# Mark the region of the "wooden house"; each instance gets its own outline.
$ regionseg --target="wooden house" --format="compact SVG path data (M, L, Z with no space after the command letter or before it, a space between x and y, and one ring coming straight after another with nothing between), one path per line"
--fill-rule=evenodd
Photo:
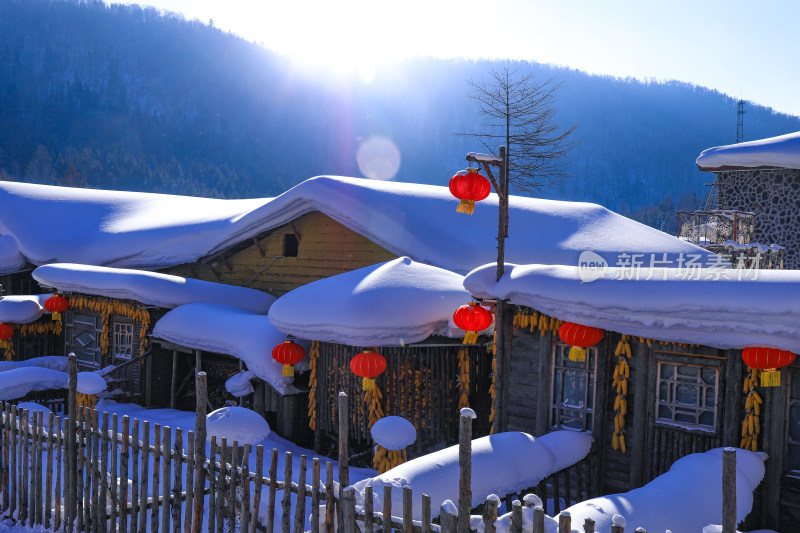
M517 306L507 371L498 376L500 401L499 430L521 430L538 436L559 428L593 433L600 474L593 489L596 494L624 492L639 487L668 470L674 461L685 455L726 445L767 452L766 471L747 525L783 530L796 521L800 500L796 485L800 454L798 397L800 370L797 360L781 371L781 387L763 386L743 360L743 347L762 346L800 352L795 305L776 305L776 301L793 302L800 291L800 275L795 271L763 271L741 280L737 271L711 273L712 278L685 278L685 272L661 270L657 279L625 279L623 269L610 269L604 276L587 283L579 278L579 268L532 265L513 268L507 278L495 283L490 267L474 271L464 283L476 296L502 298ZM573 361L569 356L571 348L558 332L564 321L602 329L602 340L588 347L584 361ZM697 269L695 276L709 276L709 269Z

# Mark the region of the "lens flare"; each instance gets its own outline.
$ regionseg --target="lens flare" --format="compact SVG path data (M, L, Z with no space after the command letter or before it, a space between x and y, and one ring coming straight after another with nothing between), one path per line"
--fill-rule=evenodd
M401 155L399 150L393 141L385 137L373 136L362 142L357 151L356 158L360 172L367 178L379 180L391 180L397 173L399 169L401 161Z

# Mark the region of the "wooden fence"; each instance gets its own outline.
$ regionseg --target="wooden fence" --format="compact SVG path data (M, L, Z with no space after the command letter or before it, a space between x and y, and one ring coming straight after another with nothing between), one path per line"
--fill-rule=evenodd
M438 518L431 521L431 498L421 494L420 521L413 520L412 493L410 486L402 489L402 509L392 509L392 487L383 487L382 509L375 509L372 487L365 488L362 505L356 506L355 489L348 485L347 444L340 446L339 478L345 487L338 498L331 461L326 463L323 483L320 459L301 456L295 477L292 453L286 451L279 480L279 451L274 449L266 458L263 446L256 446L254 466L250 464L251 447L212 438L207 449L205 435L205 402L198 402L196 433L169 427L89 409L78 409L75 403L76 368L71 357L69 406L70 418L28 411L0 402L0 512L26 525L41 524L44 528L67 532L174 533L273 532L290 533L343 531L348 533L398 530L404 533L468 533L471 499L471 418L461 416L459 507L443 502ZM524 498L525 505L514 499L510 506L510 533L523 533L523 506L533 506L532 519L526 519L525 532L544 533L545 511L531 498ZM484 532L494 531L501 499L491 495L483 506ZM570 517L561 515L560 533L571 532ZM203 400L205 377L198 373L198 400ZM347 397L340 394L339 409L346 413ZM586 533L594 532L594 525L588 520L583 526ZM624 528L614 526L610 533L622 533ZM306 484L309 465L311 470L311 485ZM263 476L265 461L269 461L267 476ZM347 436L346 421L339 429Z

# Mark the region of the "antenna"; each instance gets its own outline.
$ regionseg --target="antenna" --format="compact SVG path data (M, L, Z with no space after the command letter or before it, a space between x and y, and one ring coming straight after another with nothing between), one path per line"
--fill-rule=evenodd
M743 142L743 121L745 112L744 107L745 102L743 99L739 99L737 105L737 122L736 143L740 143Z

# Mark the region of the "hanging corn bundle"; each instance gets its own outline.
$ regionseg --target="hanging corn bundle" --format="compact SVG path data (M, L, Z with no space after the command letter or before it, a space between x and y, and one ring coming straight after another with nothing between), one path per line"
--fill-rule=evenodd
M459 400L459 409L469 406L470 375L469 362L469 356L467 348L461 347L458 352L458 358L459 376L458 380Z
M629 365L627 359L631 359L630 339L630 335L622 335L615 350L615 356L617 356L617 363L614 370L612 386L616 388L617 396L615 397L614 406L615 413L614 420L614 426L615 430L612 439L612 448L626 454L625 427L625 417L627 413L627 384L630 373Z
M98 394L85 394L77 391L76 398L77 406L80 408L94 409L98 398Z
M14 330L13 326L4 323L0 323L0 346L4 351L4 357L6 361L12 361L14 357L13 341L12 341Z
M745 416L742 427L740 447L744 449L748 449L754 452L758 450L758 437L760 433L760 413L763 400L755 389L759 381L760 369L752 368L748 368L748 375L744 378L743 391L746 396L745 407Z
M319 356L319 341L313 341L309 353L309 362L310 370L309 383L308 410L309 426L311 430L316 431L316 423L317 405L316 405L318 378L317 373L317 367Z
M149 331L151 319L149 312L136 306L117 300L105 298L80 297L70 297L68 301L70 309L82 309L101 314L102 329L100 341L101 355L108 355L111 344L111 322L110 318L112 314L123 316L141 324L141 329L139 333L139 353L144 354L148 345L147 335Z

